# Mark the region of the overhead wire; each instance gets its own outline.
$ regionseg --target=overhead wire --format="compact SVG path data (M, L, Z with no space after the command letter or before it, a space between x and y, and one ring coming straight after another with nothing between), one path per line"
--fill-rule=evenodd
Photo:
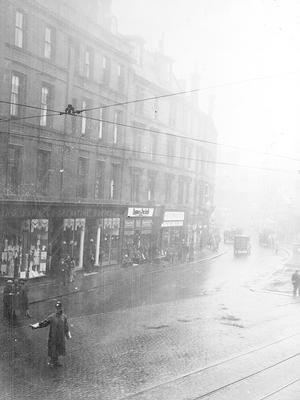
M164 131L159 129L155 129L143 127L136 125L127 124L120 122L97 118L85 115L79 114L74 115L61 111L57 111L49 109L47 110L55 112L55 114L45 114L46 117L56 116L69 115L73 117L85 118L86 120L90 120L109 124L142 131L158 134L201 143L218 146L225 147L233 149L247 152L251 152L259 154L273 157L280 158L292 161L300 161L300 159L293 157L269 152L265 152L230 144L212 141L193 137L189 137L175 133ZM27 119L41 118L41 115L33 115L35 116L19 117L2 120L0 118L0 122L16 122ZM0 100L0 103L13 104L17 105L21 107L27 107L42 110L44 109L38 107L32 106L28 106L24 104L20 103L13 103L5 101Z
M112 151L120 151L146 155L148 156L150 155L163 158L169 158L178 159L203 163L207 164L216 165L245 168L253 169L272 172L289 173L298 173L298 169L297 171L287 169L283 169L267 167L263 167L251 165L221 161L202 159L191 157L181 156L173 154L154 153L150 153L147 151L137 150L129 148L123 147L118 147L112 144L102 144L98 142L91 142L85 141L83 146L90 147L94 149L98 147L108 149ZM61 147L67 143L72 147L72 144L76 146L82 138L87 139L85 135L80 135L77 140L72 140L64 138L56 138L44 136L38 136L26 134L21 134L17 133L16 135L21 137L25 137L33 140L40 141L41 139L46 140L62 143ZM0 134L15 134L10 132L0 131ZM196 171L187 170L188 173L196 173ZM168 165L169 167L176 168L176 166L172 165ZM178 168L182 168L180 165Z

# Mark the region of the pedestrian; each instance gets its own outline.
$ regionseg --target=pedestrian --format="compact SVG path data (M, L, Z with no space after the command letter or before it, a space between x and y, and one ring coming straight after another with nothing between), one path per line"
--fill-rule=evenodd
M21 283L20 290L20 308L23 315L25 317L31 318L31 316L29 312L29 307L28 292L29 290L27 285L27 281L24 279L23 279L19 282Z
M58 367L63 365L59 361L59 356L64 356L66 351L65 338L71 339L71 335L68 324L66 315L63 312L63 307L61 302L57 301L55 305L56 312L51 314L44 320L35 324L29 325L34 329L42 328L46 327L50 325L48 341L48 356L50 359L48 363L49 367Z
M69 276L71 284L73 281L74 283L75 277L75 261L73 257L70 257L69 261L70 271L70 276Z
M299 296L299 292L300 278L299 272L297 269L292 275L291 279L293 287L293 295L294 297Z
M11 319L12 317L12 313L13 305L12 307L13 301L13 282L12 280L8 280L6 283L6 284L3 291L3 312L4 318Z

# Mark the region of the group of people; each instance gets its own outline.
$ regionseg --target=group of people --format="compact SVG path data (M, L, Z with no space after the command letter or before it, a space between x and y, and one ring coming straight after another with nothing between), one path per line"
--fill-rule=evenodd
M3 291L3 308L4 318L5 318L11 321L16 320L17 316L26 317L30 318L29 308L28 293L28 289L25 278L20 280L16 279L14 280L9 280L7 281Z

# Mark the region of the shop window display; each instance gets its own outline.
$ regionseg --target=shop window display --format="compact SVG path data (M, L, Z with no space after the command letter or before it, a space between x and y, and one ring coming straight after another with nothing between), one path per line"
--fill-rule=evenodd
M63 234L63 241L62 245L63 252L63 256L67 256L67 255L71 256L74 260L76 268L79 268L80 251L81 235L83 234L85 227L85 219L75 219L64 219Z
M101 251L100 249L102 265L115 264L118 262L118 258L120 233L120 218L105 218L102 220L101 239L101 244L100 242Z
M34 278L46 275L47 266L48 234L48 219L39 219L25 220L17 219L8 219L4 221L4 228L2 233L1 250L1 276L19 278Z

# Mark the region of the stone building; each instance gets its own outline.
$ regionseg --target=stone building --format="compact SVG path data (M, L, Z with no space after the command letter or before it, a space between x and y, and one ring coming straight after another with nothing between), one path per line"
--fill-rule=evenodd
M116 32L109 0L92 0L80 1L54 0L46 3L40 0L0 0L0 88L0 247L2 276L38 277L57 272L61 258L65 253L72 256L78 269L118 263L122 261L122 254L139 251L143 258L154 257L154 252L177 243L195 243L200 241L204 225L208 226L209 211L213 201L214 172L211 164L194 159L213 161L216 154L202 144L184 138L195 137L199 139L214 138L216 134L212 122L187 95L136 102L131 100L158 96L180 90L173 75L171 60L163 54L146 52L141 39L124 37Z

